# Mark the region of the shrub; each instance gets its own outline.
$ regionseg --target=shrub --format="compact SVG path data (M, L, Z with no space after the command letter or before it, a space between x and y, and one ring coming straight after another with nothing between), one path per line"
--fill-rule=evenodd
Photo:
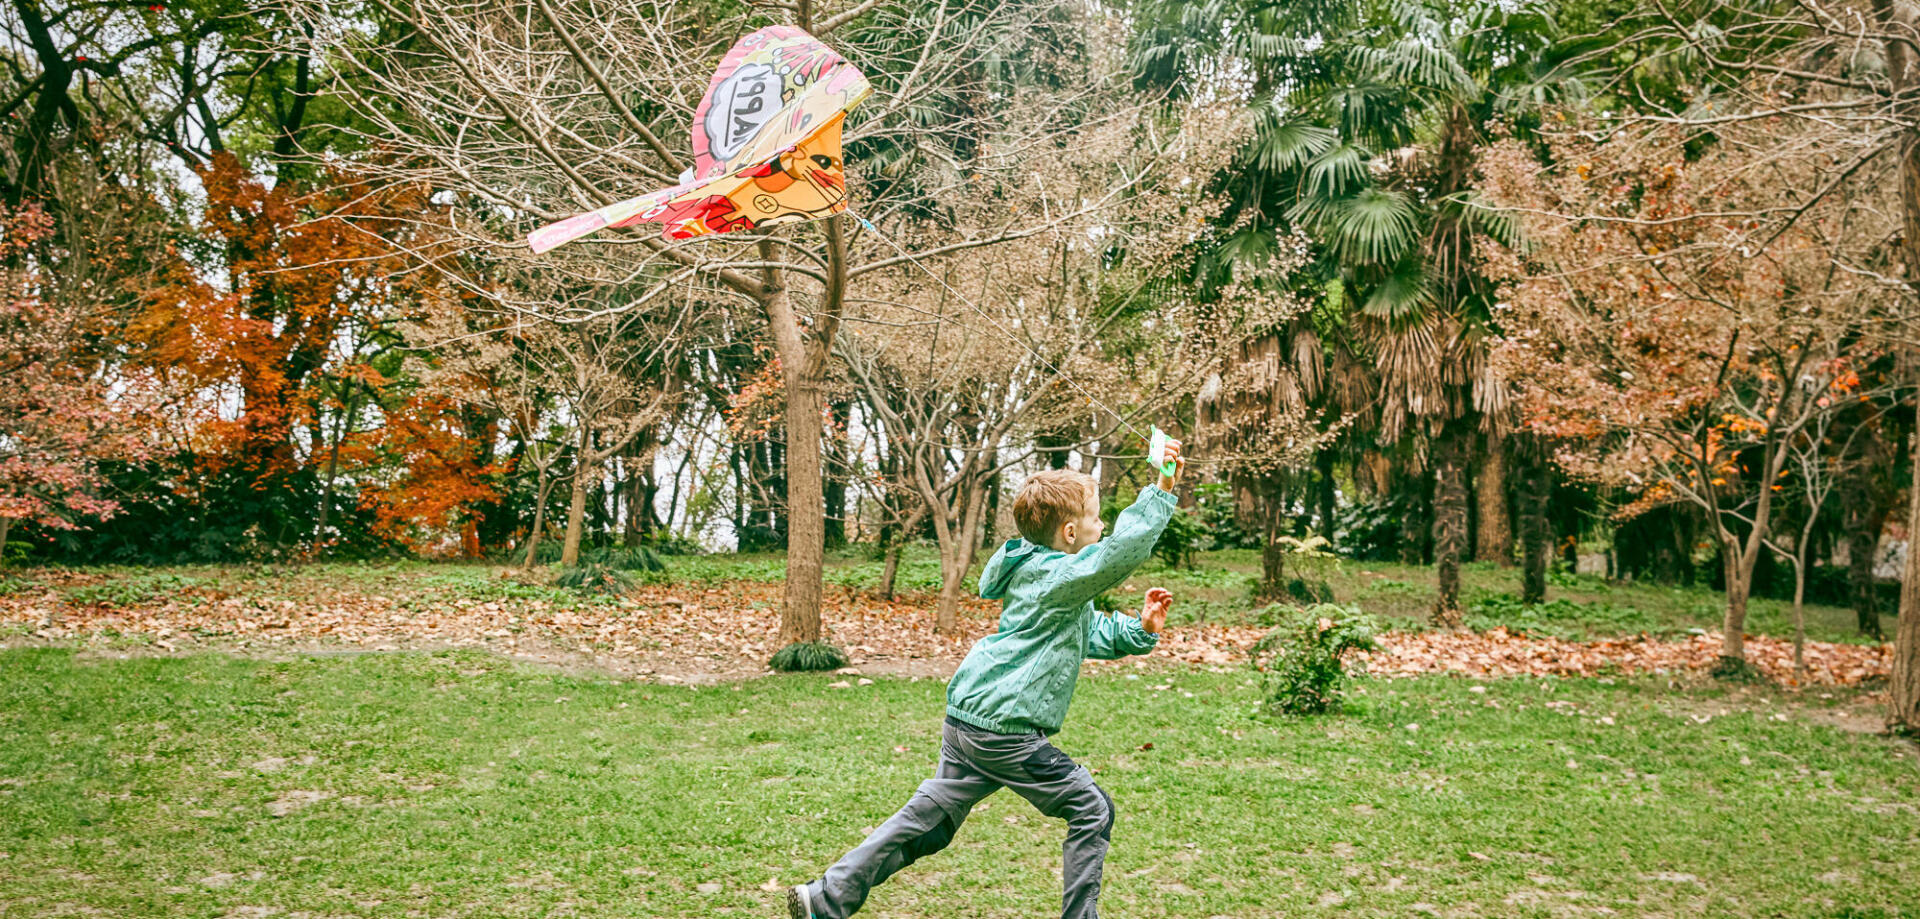
M625 571L665 572L666 566L653 549L646 546L630 547L615 546L591 549L582 553L583 563L600 565Z
M1638 608L1597 602L1582 604L1560 598L1532 606L1509 594L1485 594L1469 598L1464 624L1473 631L1485 631L1502 626L1515 633L1572 640L1586 640L1597 635L1668 635L1683 631L1679 626Z
M1349 651L1369 651L1377 649L1374 622L1355 608L1322 603L1290 614L1255 645L1252 652L1254 666L1266 673L1266 707L1290 715L1310 715L1340 710L1348 676L1345 659Z
M556 586L572 588L583 593L621 594L633 588L636 582L634 576L621 569L599 563L590 562L562 570L553 582Z
M1335 598L1331 587L1326 580L1317 578L1311 580L1298 577L1292 577L1287 580L1286 589L1287 596L1296 603L1304 605L1332 604Z
M706 549L696 538L680 533L672 533L664 531L656 531L644 537L644 544L661 555L674 556L696 556L706 554Z
M847 665L847 657L840 649L828 643L822 642L795 642L779 650L770 660L769 665L774 670L786 672L831 671Z
M1195 512L1212 549L1259 549L1264 543L1263 534L1250 531L1242 526L1232 487L1228 483L1201 483L1194 486Z

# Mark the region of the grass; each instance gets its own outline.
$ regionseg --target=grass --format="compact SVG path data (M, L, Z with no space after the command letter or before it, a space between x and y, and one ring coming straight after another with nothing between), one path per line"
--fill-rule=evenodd
M559 674L476 653L332 655L269 661L222 656L112 659L50 649L0 651L0 916L776 916L777 898L760 885L811 878L906 799L934 762L942 683L888 679L850 690L827 689L833 675L779 677L695 690ZM1103 901L1117 916L1543 916L1606 910L1622 915L1915 917L1911 874L1920 861L1920 774L1908 744L1829 726L1837 701L1718 689L1677 692L1649 681L1361 681L1348 716L1300 721L1256 719L1247 673L1086 677L1059 746L1097 770L1119 806ZM865 914L880 917L1032 917L1056 910L1060 827L1006 793L970 817L954 844L877 890Z

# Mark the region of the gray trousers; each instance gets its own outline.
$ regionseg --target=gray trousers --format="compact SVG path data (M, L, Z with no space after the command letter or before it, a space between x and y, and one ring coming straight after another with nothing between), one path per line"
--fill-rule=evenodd
M1088 770L1072 761L1039 733L1001 734L970 726L949 717L945 723L940 757L934 777L921 784L908 803L818 879L805 885L816 919L845 919L864 905L870 890L904 867L947 846L975 804L1005 786L1034 805L1043 815L1066 820L1067 836L1063 846L1063 918L1094 919L1115 814L1111 798L1095 784Z

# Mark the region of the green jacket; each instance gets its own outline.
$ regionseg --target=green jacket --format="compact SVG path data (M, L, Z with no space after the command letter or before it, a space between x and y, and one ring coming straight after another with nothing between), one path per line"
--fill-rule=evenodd
M1017 539L1006 542L987 563L980 578L980 596L1004 602L997 631L976 641L948 684L948 715L991 732L1017 733L1038 730L1050 735L1061 729L1084 658L1108 659L1151 652L1160 637L1145 630L1137 617L1116 613L1110 617L1095 612L1092 599L1118 585L1148 557L1178 504L1175 496L1150 485L1116 520L1111 536L1072 555Z

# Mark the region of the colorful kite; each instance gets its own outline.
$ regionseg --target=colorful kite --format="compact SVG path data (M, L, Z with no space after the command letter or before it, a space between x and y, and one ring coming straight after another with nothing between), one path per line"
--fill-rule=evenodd
M847 206L841 131L846 112L867 97L871 87L858 69L806 32L790 26L772 26L756 31L737 42L721 62L695 114L691 137L696 163L680 184L541 227L528 236L533 253L541 253L600 229L649 222L663 224L663 236L678 239L818 219L844 211Z

